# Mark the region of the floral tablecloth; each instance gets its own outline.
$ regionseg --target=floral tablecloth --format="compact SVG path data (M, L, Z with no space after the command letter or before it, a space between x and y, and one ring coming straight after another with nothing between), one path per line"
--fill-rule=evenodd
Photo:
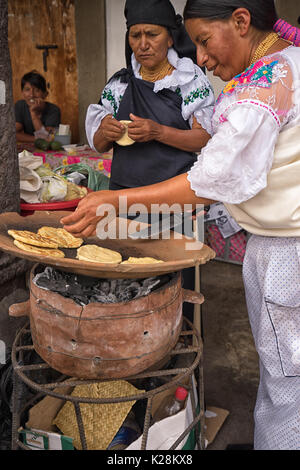
M72 149L72 154L65 151L45 151L37 149L31 144L21 144L17 143L18 152L21 152L26 149L35 155L42 157L45 165L52 169L58 168L59 166L77 163L84 163L96 170L101 172L110 178L112 155L112 151L104 153L99 153L87 147L84 150Z

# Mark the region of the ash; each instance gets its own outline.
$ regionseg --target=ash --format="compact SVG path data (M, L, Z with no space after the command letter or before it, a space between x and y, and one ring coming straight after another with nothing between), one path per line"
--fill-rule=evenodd
M175 274L165 275L143 279L103 279L95 278L59 271L52 267L46 267L44 271L35 275L32 282L38 287L58 293L63 296L72 299L78 304L83 306L88 304L97 302L104 303L117 303L130 301L149 294L154 290L169 282Z

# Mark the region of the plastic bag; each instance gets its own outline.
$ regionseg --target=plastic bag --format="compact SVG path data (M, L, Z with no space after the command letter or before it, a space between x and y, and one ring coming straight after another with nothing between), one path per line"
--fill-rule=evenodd
M87 187L95 191L101 190L105 190L109 188L109 178L101 173L95 170L86 164L80 163L71 164L66 166L61 166L55 169L55 172L60 175L66 177L70 173L75 172L75 171L84 175L87 176L88 180Z
M42 187L39 192L39 199L42 203L54 201L64 201L67 193L67 183L68 182L57 176L46 176L42 178L43 183Z

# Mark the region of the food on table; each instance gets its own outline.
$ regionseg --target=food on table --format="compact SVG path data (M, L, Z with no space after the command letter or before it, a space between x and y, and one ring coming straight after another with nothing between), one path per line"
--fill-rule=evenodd
M42 181L42 187L39 191L39 199L41 203L49 202L53 202L68 201L76 199L81 199L86 196L88 192L87 188L79 186L76 184L69 181L62 176L57 174L52 170L43 165L39 167L34 171L38 174Z
M142 258L134 257L129 257L128 260L123 261L121 264L150 264L159 263L163 263L163 261L162 260L158 260L154 258L150 257L140 257Z
M50 239L37 234L30 231L22 230L8 230L8 234L14 238L14 239L26 244L40 247L51 248L58 248L58 243Z
M136 142L128 136L128 124L133 121L127 120L120 120L120 122L126 127L125 132L121 138L117 141L116 141L118 145L125 146L130 145Z
M59 142L54 140L54 141L51 142L50 145L51 150L57 151L62 149L62 144Z
M81 199L86 196L88 192L86 187L81 187L71 182L67 181L67 193L64 200L67 201L73 200L76 199Z
M61 251L57 249L53 248L44 248L27 244L15 239L14 242L15 245L22 250L25 251L43 256L49 256L58 258L62 258L65 257L64 253Z
M77 258L80 260L99 263L121 263L122 259L121 254L115 251L95 245L85 245L78 248L77 253Z
M55 141L50 142L44 139L40 138L39 138L35 140L34 144L36 148L46 151L50 149L56 151L60 150L62 149L62 145L60 142L53 140Z
M62 228L58 228L46 226L42 226L38 231L38 234L44 237L48 238L52 240L58 244L58 248L77 248L81 246L83 242L83 238L77 238Z
M34 143L35 147L39 149L44 150L44 151L49 150L50 146L50 142L44 139L40 138L39 138L34 141Z

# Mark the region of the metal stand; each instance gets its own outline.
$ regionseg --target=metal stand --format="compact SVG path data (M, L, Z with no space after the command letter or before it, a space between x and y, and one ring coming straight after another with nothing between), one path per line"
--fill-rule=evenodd
M87 397L76 397L69 394L61 394L56 390L67 386L64 380L68 379L68 386L73 386L103 382L103 380L86 380L72 379L62 374L57 381L49 383L44 379L42 384L33 380L29 375L34 371L39 371L39 381L44 372L48 377L50 366L41 360L38 364L26 363L25 352L34 350L33 345L24 344L24 338L30 336L30 328L28 324L18 333L12 347L12 361L14 372L12 411L12 450L22 449L31 450L19 438L19 431L23 414L41 398L46 395L72 402L74 405L82 448L87 451L85 432L80 409L80 403L98 404L109 403L116 403L143 399L147 399L147 405L142 436L141 449L146 451L149 428L151 424L151 414L153 398L158 393L180 384L187 388L191 397L193 420L190 424L173 444L169 450L175 450L182 440L194 429L196 438L196 449L205 450L204 429L204 412L203 355L203 344L200 334L185 317L183 324L188 326L189 330L182 330L181 334L182 348L175 347L167 357L181 356L180 359L185 361L185 366L176 368L168 367L158 370L148 370L133 376L123 378L122 380L133 381L153 377L161 378L165 383L158 387L144 393L125 397L98 399ZM31 389L37 394L22 407L18 404L18 397L23 382ZM196 397L194 392L193 381L193 375L196 379ZM188 380L189 386L185 385ZM106 379L106 381L117 379Z

